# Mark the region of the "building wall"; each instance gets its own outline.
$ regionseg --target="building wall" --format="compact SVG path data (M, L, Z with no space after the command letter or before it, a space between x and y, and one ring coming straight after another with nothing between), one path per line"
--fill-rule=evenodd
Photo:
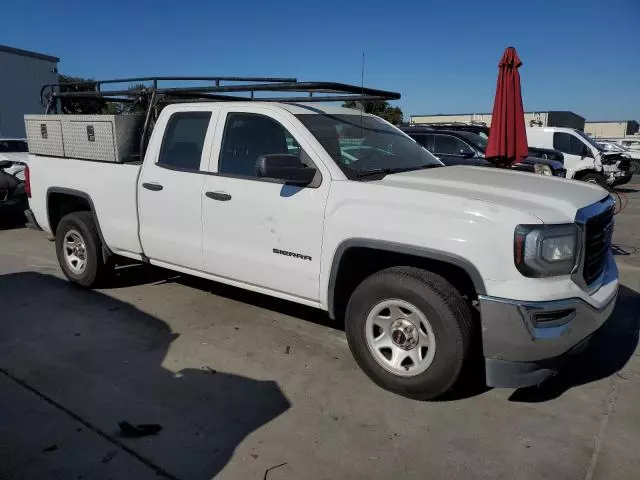
M462 122L466 123L474 121L479 122L483 122L490 126L491 118L492 117L491 113L469 113L471 114L433 115L415 115L410 117L410 123L414 124L427 123L443 123Z
M23 115L28 114L42 113L44 109L40 103L39 95L42 85L49 83L57 83L58 79L57 68L57 62L0 50L0 136L7 137L25 137L25 132Z
M576 128L580 130L584 128L585 119L575 113L566 111L552 111L548 112L525 112L524 116L526 126L559 126L572 128ZM414 124L427 123L469 122L473 121L486 123L488 127L491 125L492 113L471 113L469 114L439 115L415 115L410 117L410 123Z
M618 138L632 135L638 131L638 123L634 121L621 121L617 122L586 122L585 127L585 132L596 138Z

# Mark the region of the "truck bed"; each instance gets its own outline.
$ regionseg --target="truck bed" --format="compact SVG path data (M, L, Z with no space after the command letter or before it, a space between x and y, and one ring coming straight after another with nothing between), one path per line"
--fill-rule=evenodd
M141 165L136 163L106 163L68 158L51 157L31 154L28 161L32 195L29 202L36 219L42 229L54 234L49 224L48 203L49 194L73 191L84 194L88 197L90 192L92 206L100 223L100 228L105 241L113 252L129 256L141 253L141 247L138 236L138 218L135 206L137 202L136 184Z

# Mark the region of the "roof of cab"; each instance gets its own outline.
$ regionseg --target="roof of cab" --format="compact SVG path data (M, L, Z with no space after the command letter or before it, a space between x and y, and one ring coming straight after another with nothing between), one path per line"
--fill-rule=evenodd
M178 110L185 107L196 107L210 104L221 105L232 105L236 107L254 107L258 106L263 107L280 109L285 110L294 115L303 114L326 114L361 115L360 110L329 105L324 105L316 103L291 103L285 102L237 101L226 101L224 102L218 102L176 103L170 106L173 110ZM365 116L370 116L372 114L364 113Z
M360 115L360 110L330 105L323 105L311 103L312 104L298 103L275 103L275 104L295 115L300 114L331 114Z

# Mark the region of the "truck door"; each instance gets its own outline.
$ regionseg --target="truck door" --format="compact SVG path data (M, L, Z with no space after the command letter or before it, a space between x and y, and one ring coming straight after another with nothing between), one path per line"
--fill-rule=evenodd
M594 156L590 148L580 139L576 136L566 132L553 132L553 148L560 151L564 154L564 165L567 171L567 178L573 178L576 172L585 169L596 169Z
M140 228L140 238L145 255L157 263L202 270L202 189L209 158L214 128L218 112L217 107L190 107L189 111L179 111L173 107L166 107L170 114L161 116L155 127L139 180L138 193Z
M211 165L213 174L204 179L203 226L204 230L203 247L205 270L211 274L315 302L319 300L319 281L324 212L330 184L329 173L305 140L303 126L292 124L287 117L276 111L257 106L243 108L223 105L214 142L219 151L212 151ZM277 181L257 177L255 164L260 155L278 153L295 154L319 172L310 186L302 187L287 185Z

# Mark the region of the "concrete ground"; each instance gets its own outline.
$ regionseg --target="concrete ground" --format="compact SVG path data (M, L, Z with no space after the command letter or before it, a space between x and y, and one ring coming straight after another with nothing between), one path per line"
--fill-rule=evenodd
M629 204L617 218L615 244L623 284L620 301L611 321L584 354L572 360L563 373L542 387L514 391L475 389L455 400L428 403L409 400L380 390L361 373L350 356L342 330L319 312L224 286L147 267L132 266L120 271L118 287L94 292L79 290L62 279L52 246L41 233L21 228L0 229L0 479L209 479L378 479L402 478L537 479L640 479L640 360L637 353L640 306L640 185L623 192ZM161 424L159 434L141 438L122 435L118 423Z

